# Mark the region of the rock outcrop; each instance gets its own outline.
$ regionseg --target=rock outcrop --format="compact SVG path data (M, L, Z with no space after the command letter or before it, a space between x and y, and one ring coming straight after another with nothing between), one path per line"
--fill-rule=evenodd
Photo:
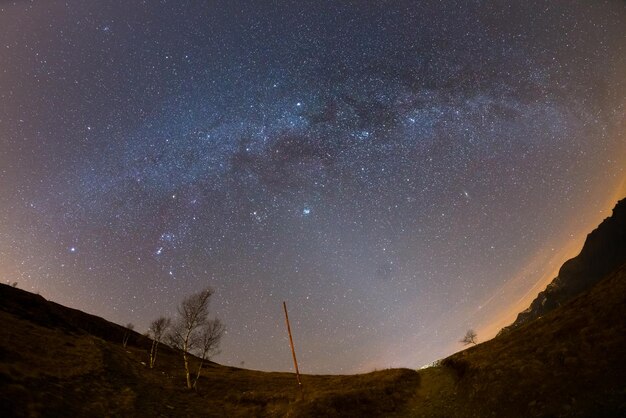
M529 308L519 314L513 324L504 328L499 332L502 334L534 320L569 301L590 288L626 261L626 199L621 199L614 208L612 216L606 219L593 231L589 234L579 255L565 262L559 271L558 275L537 297L531 304Z

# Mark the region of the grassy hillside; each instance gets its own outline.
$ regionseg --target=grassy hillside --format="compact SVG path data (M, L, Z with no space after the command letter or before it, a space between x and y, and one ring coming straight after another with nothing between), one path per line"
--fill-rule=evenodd
M476 416L521 417L626 417L626 262L589 291L551 312L504 335L456 354L441 361L442 367L454 372L454 388L431 401L432 408L424 409L420 398L411 401L410 416Z
M139 417L282 416L312 417L329 416L501 417L626 416L626 319L626 267L626 263L590 291L539 319L499 337L444 359L440 366L418 371L398 369L348 376L303 376L304 394L299 393L293 373L268 373L209 364L196 392L185 390L180 354L164 346L154 370L147 367L149 340L135 333L127 349L121 346L121 328L102 319L60 306L18 289L0 286L0 409L8 416L135 416ZM84 327L96 329L100 337L86 331Z
M126 348L122 347L123 328L99 318L49 302L41 297L0 284L0 410L8 412L8 416L91 416L183 417L238 416L385 416L403 409L421 381L417 372L405 369L388 370L353 376L303 376L304 393L299 392L294 375L289 373L268 373L209 364L196 392L185 390L182 359L179 353L166 347L161 348L156 366L153 370L146 367L150 340L135 333Z

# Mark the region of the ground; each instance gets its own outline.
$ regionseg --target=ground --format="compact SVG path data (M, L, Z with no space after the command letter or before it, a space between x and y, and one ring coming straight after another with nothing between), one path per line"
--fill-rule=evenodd
M122 346L123 328L99 318L49 302L38 296L2 285L0 296L0 407L8 416L21 417L56 416L215 417L291 416L296 417L368 416L395 417L505 417L626 416L626 362L624 358L626 343L626 267L626 263L587 292L539 319L501 336L443 359L437 366L422 370L392 369L357 375L304 375L302 393L292 373L270 373L223 366L213 363L206 366L197 391L185 389L181 354L162 345L155 369L147 367L150 340L134 333L127 348Z

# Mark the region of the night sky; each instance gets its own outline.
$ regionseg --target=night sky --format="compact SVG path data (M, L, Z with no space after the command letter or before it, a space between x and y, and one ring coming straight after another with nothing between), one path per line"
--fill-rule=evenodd
M281 304L287 302L302 373L352 373L394 366L419 367L462 348L458 340L472 327L482 342L514 319L554 275L561 263L579 250L585 237L626 193L626 4L622 1L202 1L0 1L0 279L60 303L124 324L131 321L141 333L159 315L173 315L180 299L209 285L216 289L211 308L228 327L217 362L256 370L293 370Z

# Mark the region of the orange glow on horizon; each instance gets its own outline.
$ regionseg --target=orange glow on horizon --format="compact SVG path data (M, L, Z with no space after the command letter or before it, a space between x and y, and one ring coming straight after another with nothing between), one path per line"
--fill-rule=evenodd
M603 220L611 215L613 208L617 202L626 196L626 176L611 196L605 203L604 208L596 215L590 215L586 226L581 227L576 232L571 234L571 239L563 241L559 244L559 237L555 238L553 242L546 244L524 268L509 280L488 300L477 309L482 310L487 304L499 302L501 306L496 308L498 314L494 316L494 320L476 328L481 342L492 338L504 327L514 322L518 314L526 310L542 290L556 278L561 267L568 260L579 255L587 235L596 228ZM546 255L548 248L556 248L552 254ZM515 298L521 289L525 290L521 297Z

